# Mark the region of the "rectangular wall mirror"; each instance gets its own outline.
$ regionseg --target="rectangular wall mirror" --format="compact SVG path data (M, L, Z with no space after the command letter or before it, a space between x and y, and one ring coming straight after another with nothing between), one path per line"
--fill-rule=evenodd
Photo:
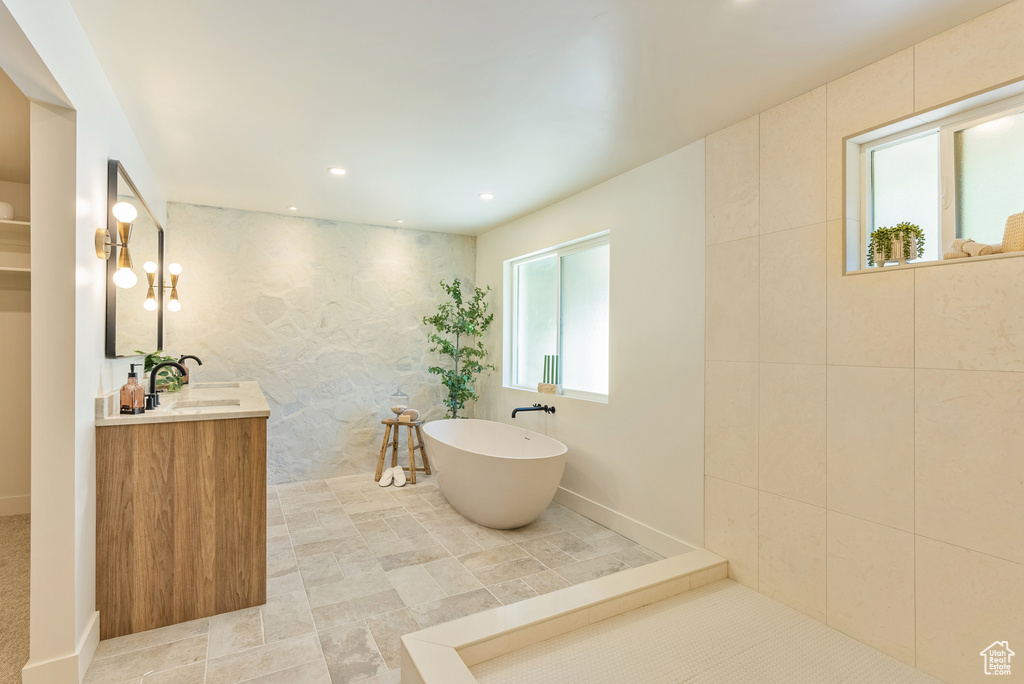
M163 258L164 242L163 229L119 161L111 159L108 164L107 226L111 236L118 236L117 221L114 215L114 205L124 201L134 206L138 214L132 223L128 248L136 281L131 288L118 287L113 280L117 270L121 247L115 247L107 262L106 283L106 358L114 358L138 355L138 351L149 353L163 348ZM155 266L154 283L157 304L151 310L145 307L149 285L146 263Z

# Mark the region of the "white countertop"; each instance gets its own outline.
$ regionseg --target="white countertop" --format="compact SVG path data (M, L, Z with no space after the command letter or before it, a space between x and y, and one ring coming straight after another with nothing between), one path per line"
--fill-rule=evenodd
M253 381L237 382L201 382L187 385L179 392L160 392L160 406L141 414L120 414L119 390L96 398L96 426L111 426L137 424L215 420L261 417L270 417L269 405L257 382Z

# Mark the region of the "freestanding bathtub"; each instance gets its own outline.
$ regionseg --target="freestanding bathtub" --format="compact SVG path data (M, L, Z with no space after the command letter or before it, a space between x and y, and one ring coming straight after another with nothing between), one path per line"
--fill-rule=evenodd
M427 423L423 428L430 459L437 472L439 487L451 505L460 513L477 524L497 529L516 528L532 522L544 511L554 497L563 473L567 448L563 443L541 434L499 422L469 419L449 419Z

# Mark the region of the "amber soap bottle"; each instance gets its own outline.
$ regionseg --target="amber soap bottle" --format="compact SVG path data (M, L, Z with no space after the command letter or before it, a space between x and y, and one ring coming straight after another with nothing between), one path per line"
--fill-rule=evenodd
M138 381L137 374L135 370L136 364L131 364L131 367L126 384L121 387L120 392L120 414L140 414L145 412L145 391L142 385Z

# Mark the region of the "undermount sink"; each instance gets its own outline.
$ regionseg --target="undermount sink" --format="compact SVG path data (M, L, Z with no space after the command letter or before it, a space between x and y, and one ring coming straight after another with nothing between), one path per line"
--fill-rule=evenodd
M207 383L196 383L189 386L191 390L214 389L224 389L239 388L239 382L209 382Z
M213 400L189 400L177 401L170 406L170 410L189 409L214 408L220 408L232 406L240 406L240 399L215 399Z

